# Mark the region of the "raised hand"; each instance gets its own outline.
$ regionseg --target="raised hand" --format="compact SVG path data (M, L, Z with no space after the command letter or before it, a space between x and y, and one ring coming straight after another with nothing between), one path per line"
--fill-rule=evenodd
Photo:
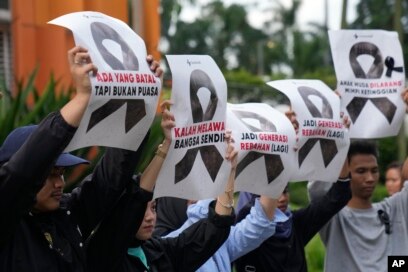
M152 55L148 55L146 58L147 63L148 62L150 69L155 75L157 77L161 77L163 73L163 71L158 61L154 60Z
M171 129L176 126L175 125L175 121L174 114L170 112L168 108L173 104L173 102L169 100L164 100L164 101L160 103L160 107L162 115L162 118L161 125L165 138L165 139L169 144L171 141L171 137L172 139L171 133Z
M408 112L408 88L405 88L401 94L402 98L406 105L406 112Z
M88 50L83 48L79 46L77 46L68 51L68 61L73 80L76 88L76 94L60 111L61 115L67 123L75 127L78 127L88 104L89 100L91 96L92 86L90 80L89 75L92 71L92 75L96 75L97 71L97 67L93 64L89 55Z
M95 76L98 70L97 67L93 64L87 49L77 46L68 51L68 60L70 67L70 69L76 89L77 94L90 94L92 89L91 81L89 77L90 71Z

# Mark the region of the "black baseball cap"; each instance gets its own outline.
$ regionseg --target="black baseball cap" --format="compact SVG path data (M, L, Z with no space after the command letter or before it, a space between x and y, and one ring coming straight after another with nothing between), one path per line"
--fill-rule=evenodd
M0 164L7 162L20 148L28 138L35 130L39 126L35 125L29 125L14 129L7 137L0 148ZM58 158L54 166L61 167L68 167L77 165L82 164L88 164L89 161L73 155L69 153L62 153Z

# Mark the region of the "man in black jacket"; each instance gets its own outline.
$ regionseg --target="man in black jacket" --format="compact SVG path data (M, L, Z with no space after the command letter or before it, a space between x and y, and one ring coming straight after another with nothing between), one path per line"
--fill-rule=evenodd
M62 194L64 182L62 175L64 168L86 162L74 156L62 152L72 138L80 122L88 104L91 94L91 85L88 73L96 74L97 69L93 64L86 49L75 47L68 52L68 59L76 88L76 95L58 112L52 113L37 126L21 127L10 134L0 149L0 271L32 272L55 271L86 271L86 264L84 242L104 215L117 200L125 187L132 179L132 175L139 155L137 152L108 148L92 175L70 194ZM161 75L161 69L157 69L158 65L155 61L152 65L157 75Z

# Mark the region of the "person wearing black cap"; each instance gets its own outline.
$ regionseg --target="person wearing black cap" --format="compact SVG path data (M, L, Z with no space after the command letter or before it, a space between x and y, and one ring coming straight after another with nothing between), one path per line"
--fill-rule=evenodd
M89 74L96 75L97 70L86 49L76 46L68 52L68 60L76 89L76 94L60 111L49 114L38 126L28 126L18 128L9 134L0 149L0 271L86 271L86 265L84 242L109 208L113 205L127 183L132 180L133 171L139 156L138 152L107 148L105 154L91 175L77 188L70 194L63 194L64 181L63 174L65 168L88 162L63 151L72 138L80 122L88 104L91 94L91 85ZM148 60L157 77L163 72L150 56Z

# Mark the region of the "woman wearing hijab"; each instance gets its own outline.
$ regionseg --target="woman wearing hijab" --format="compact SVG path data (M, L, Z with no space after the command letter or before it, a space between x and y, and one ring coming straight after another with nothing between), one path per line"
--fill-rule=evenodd
M155 201L151 201L153 194L153 189L159 172L168 151L171 141L171 130L175 125L174 115L167 109L171 102L166 100L161 104L162 112L162 127L166 138L156 151L156 155L141 176L135 177L136 181L130 184L119 201L102 222L90 242L88 249L88 266L90 271L121 271L125 272L152 271L181 271L185 272L194 271L204 263L223 243L227 238L230 231L230 226L234 223L235 217L233 209L233 189L235 176L237 152L234 150L230 132L226 133L227 151L225 159L231 163L231 168L226 189L218 198L210 203L208 207L209 211L208 217L201 220L191 226L175 238L169 238L151 237L156 220Z

